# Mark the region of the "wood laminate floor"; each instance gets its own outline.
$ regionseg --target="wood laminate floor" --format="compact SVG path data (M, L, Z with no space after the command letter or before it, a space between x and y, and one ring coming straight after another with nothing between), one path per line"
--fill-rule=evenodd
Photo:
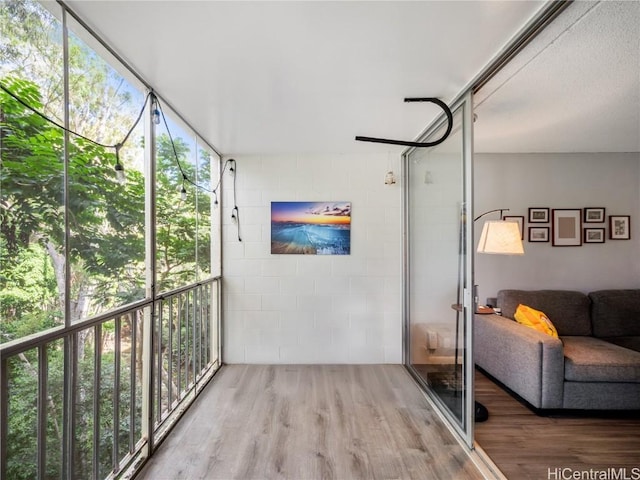
M222 368L138 475L137 480L220 479L383 479L474 480L484 478L469 457L440 420L404 368L398 365L285 366L229 365Z
M564 416L542 417L535 414L480 372L476 371L475 384L476 399L485 405L491 414L489 420L475 425L475 439L507 478L517 480L540 480L574 478L640 479L640 419L636 417L622 418L607 418L600 416ZM596 472L614 469L608 477L598 475L573 477L573 471L587 472L591 469ZM571 469L563 472L557 469L565 469Z

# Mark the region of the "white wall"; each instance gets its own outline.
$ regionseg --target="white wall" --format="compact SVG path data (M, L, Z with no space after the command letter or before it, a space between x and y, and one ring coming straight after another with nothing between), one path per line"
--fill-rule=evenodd
M505 288L538 289L546 288L579 290L585 292L607 288L640 288L640 154L618 154L612 153L578 154L476 154L475 159L475 215L496 208L509 208L508 215L521 215L525 217L525 256L476 255L476 282L479 286L479 299L482 303L489 297L495 297L498 290ZM529 207L569 208L606 207L606 215L631 215L631 240L608 240L608 223L588 225L595 227L606 227L606 239L605 244L586 244L574 247L554 247L550 243L531 243L527 242ZM480 219L476 224L476 244L484 221ZM484 219L497 219L497 213Z
M384 155L362 155L237 157L237 204L240 210L242 242L238 242L236 225L229 219L233 205L230 175L224 175L223 239L224 306L224 362L230 363L402 363L401 246L401 189L399 183L392 186L384 185L384 175L392 166L399 180L399 159ZM351 254L347 256L270 255L270 205L272 201L352 201Z

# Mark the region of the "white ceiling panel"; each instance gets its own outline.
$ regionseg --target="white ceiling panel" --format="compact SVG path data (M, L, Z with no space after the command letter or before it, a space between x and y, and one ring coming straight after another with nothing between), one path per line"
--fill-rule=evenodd
M298 153L357 152L389 150L394 147L354 142L356 135L412 140L441 112L433 104L404 104L404 96L435 96L449 102L468 84L542 5L542 1L447 1L379 2L357 1L314 2L174 1L89 1L73 0L66 3L124 59L206 139L222 153Z
M544 2L484 1L415 1L411 2L315 1L97 1L73 0L66 3L119 54L208 141L222 153L303 153L399 151L403 148L354 142L355 135L414 140L441 111L433 104L404 104L403 97L434 96L450 102L534 15ZM498 75L477 94L476 150L485 152L640 151L640 1L609 1L601 2L575 2Z

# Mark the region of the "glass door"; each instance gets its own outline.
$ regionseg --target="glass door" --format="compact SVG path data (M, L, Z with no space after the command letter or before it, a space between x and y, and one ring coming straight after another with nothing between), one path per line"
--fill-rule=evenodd
M437 146L410 150L404 156L405 213L404 218L406 243L405 248L405 362L410 371L431 397L471 448L473 438L473 363L471 354L472 288L472 247L469 239L473 239L471 163L472 141L471 92L451 107L453 115L453 128L446 140ZM428 132L423 141L428 142L441 138L447 126L445 115Z

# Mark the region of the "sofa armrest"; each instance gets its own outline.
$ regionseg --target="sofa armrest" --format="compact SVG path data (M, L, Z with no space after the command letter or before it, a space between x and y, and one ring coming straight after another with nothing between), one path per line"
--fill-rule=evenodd
M563 404L564 362L563 346L560 340L520 324L508 318L496 315L474 315L474 358L476 364L531 404L537 408L561 408Z

